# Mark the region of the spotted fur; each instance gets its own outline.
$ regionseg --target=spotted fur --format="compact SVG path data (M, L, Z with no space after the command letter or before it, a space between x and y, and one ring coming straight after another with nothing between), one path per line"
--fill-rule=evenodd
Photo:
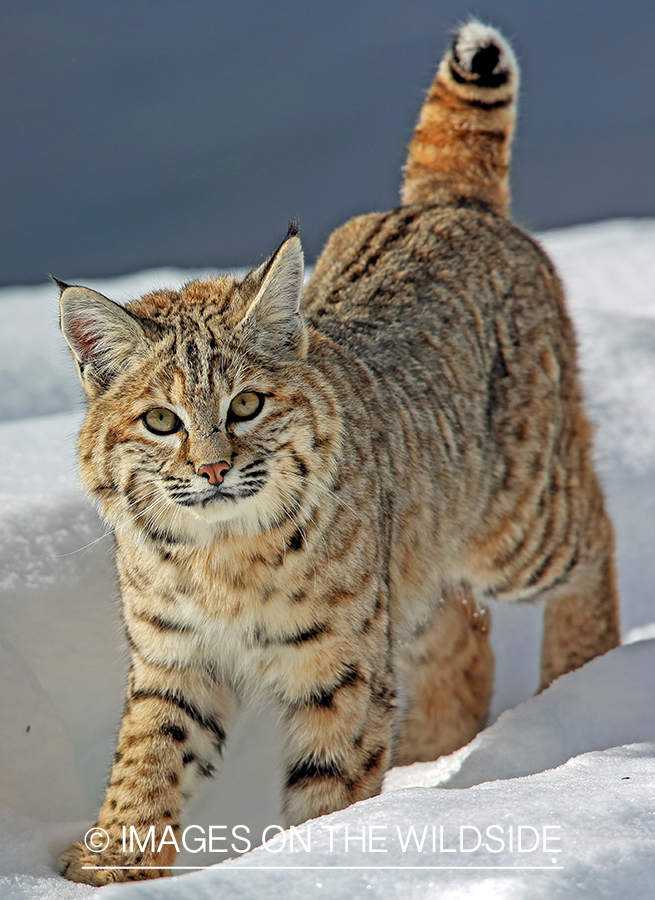
M540 247L508 221L508 166L518 75L512 51L498 33L475 22L463 27L441 64L410 146L401 208L352 219L332 236L302 297L302 251L295 227L269 261L242 280L226 277L153 293L122 308L86 288L62 285L62 324L90 401L79 443L82 480L116 534L116 556L132 663L115 761L98 824L112 836L109 848L98 856L76 843L61 858L66 877L95 884L166 873L175 852L121 854L122 825L180 833L182 809L196 778L212 775L242 696L263 691L279 703L286 731L284 807L290 824L329 812L375 794L390 763L434 758L467 742L485 722L493 672L484 597L542 602L546 609L541 686L618 643L618 627L611 530L592 463L589 427L582 411L573 334L557 276ZM172 431L153 434L144 416L162 408ZM247 419L236 418L231 402L245 392L254 411ZM118 864L158 866L131 872L82 868Z

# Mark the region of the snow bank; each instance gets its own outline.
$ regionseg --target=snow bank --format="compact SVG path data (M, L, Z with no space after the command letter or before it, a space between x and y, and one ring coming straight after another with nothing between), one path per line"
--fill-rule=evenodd
M651 898L653 894L655 822L653 815L653 756L655 744L649 743L584 754L555 769L525 778L491 782L461 790L443 792L423 786L389 793L312 822L300 831L306 847L309 828L311 841L308 852L297 838L291 853L288 836L284 847L279 837L243 858L203 872L168 880L102 889L102 896L115 900L189 898L194 900L284 898L328 897L335 900L440 898L444 900L523 898L531 900L568 900L575 898Z
M655 695L655 641L650 640L620 647L553 683L548 690L503 713L496 722L482 732L465 747L443 760L394 769L386 776L384 790L395 790L416 784L453 788L464 788L487 781L515 778L534 774L561 765L571 758L593 750L604 750L620 744L655 742L655 711L652 706Z
M180 897L418 897L438 895L445 897L616 897L651 898L655 881L653 805L655 726L655 631L652 586L655 582L655 416L655 220L612 222L549 233L541 238L564 276L580 339L584 381L590 410L598 426L597 452L616 529L624 627L631 642L557 682L546 692L529 700L537 685L540 608L494 605L492 638L499 661L490 727L450 758L390 772L382 796L311 823L312 849L275 853L276 842L211 870L164 881L101 889L107 896ZM126 658L112 564L112 540L79 490L75 468L75 434L80 422L80 393L57 326L55 287L1 289L0 380L0 631L0 674L4 685L0 705L0 897L62 898L91 896L95 889L68 884L55 873L55 856L93 820L102 795L120 715ZM248 716L231 737L222 772L185 818L199 826L249 824L254 840L279 817L277 754L279 739L274 716L266 711ZM166 270L92 285L119 301L153 287L180 283L196 275ZM457 850L460 825L475 844L477 827L484 839L476 851ZM427 827L423 853L401 845L413 825L419 838ZM210 865L217 855L182 853L179 865ZM534 851L517 849L519 825L526 842L536 828L541 842ZM343 843L346 825L352 838L366 829L366 853L352 840L347 855ZM491 824L502 828L506 846L495 854L500 845L485 833ZM543 850L543 826L561 839ZM410 866L468 866L415 871ZM303 873L283 865L321 866ZM335 826L332 852L326 826ZM445 850L438 850L442 825Z

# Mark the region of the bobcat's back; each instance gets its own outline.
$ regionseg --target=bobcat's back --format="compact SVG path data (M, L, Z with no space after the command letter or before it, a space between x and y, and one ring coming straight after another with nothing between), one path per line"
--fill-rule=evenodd
M354 219L333 235L304 294L303 309L308 321L357 361L355 374L344 376L339 396L344 408L352 405L355 380L361 383L363 371L372 384L368 401L381 442L380 474L392 519L420 506L427 557L448 548L448 564L438 566L443 579L467 579L482 592L525 598L535 595L563 573L575 553L576 537L589 511L584 500L593 471L585 450L590 435L582 413L576 375L574 334L564 307L560 284L547 258L529 238L485 206L467 199L451 206L412 204L391 212ZM504 566L481 560L481 541L487 556L508 556ZM352 423L357 428L358 395ZM586 457L582 470L576 460Z

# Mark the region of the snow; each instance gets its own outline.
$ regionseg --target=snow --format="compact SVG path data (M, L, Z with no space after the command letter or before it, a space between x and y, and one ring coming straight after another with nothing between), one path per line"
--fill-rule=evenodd
M541 608L493 604L493 640L498 669L489 727L451 757L389 772L382 795L310 823L311 850L303 850L306 829L296 834L293 854L281 838L212 869L158 881L101 888L102 896L128 898L378 898L509 898L652 898L655 873L655 615L652 599L655 563L655 323L655 220L624 220L562 230L539 236L563 276L580 340L582 372L590 412L597 425L597 455L616 529L625 644L537 695ZM65 882L56 872L56 855L91 825L102 796L120 715L126 660L112 560L113 541L80 491L76 475L75 438L83 410L75 373L57 329L56 288L47 286L0 289L0 458L0 678L0 898L89 898L97 889ZM252 710L231 736L221 773L187 813L186 822L202 826L248 824L253 847L279 816L279 733L273 711ZM118 300L202 274L160 270L89 285ZM178 865L203 866L218 862L227 854L182 852ZM407 836L412 826L424 852Z

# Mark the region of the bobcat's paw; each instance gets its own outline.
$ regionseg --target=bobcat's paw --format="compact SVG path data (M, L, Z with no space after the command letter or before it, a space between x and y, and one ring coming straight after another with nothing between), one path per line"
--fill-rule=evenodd
M74 843L59 857L59 870L62 875L71 881L98 886L126 879L120 877L122 873L121 870L98 868L99 866L112 865L103 860L102 854L90 852L83 843Z
M62 875L72 881L96 886L100 886L111 883L163 877L169 875L169 868L138 868L139 862L145 866L157 862L153 859L148 859L142 856L135 857L112 851L92 852L82 843L74 843L59 857L59 868Z

